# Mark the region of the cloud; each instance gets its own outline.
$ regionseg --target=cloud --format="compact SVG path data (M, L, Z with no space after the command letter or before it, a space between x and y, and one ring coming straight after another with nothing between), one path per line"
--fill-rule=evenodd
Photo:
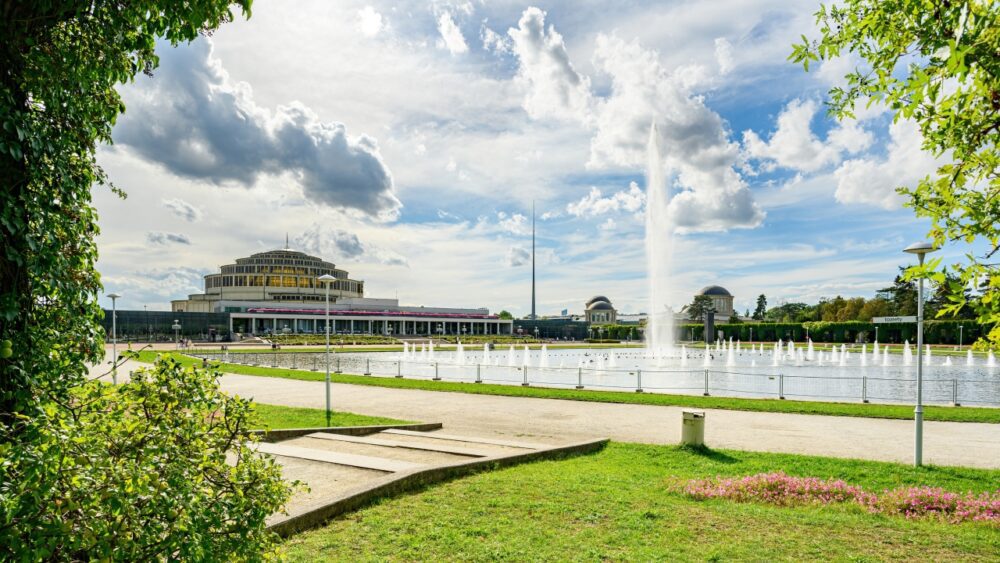
M177 244L190 245L191 241L186 235L180 234L155 231L147 232L146 238L148 243L163 246L173 243Z
M513 246L509 247L505 256L505 263L511 267L517 267L529 263L531 259L531 255L529 250L521 246Z
M453 55L462 54L468 52L468 46L461 31L455 23L450 13L446 11L441 13L438 19L438 30L441 36L441 44Z
M544 19L547 13L535 7L530 7L523 12L516 28L509 29L507 33L513 42L512 49L518 59L518 70L515 80L525 92L523 107L534 120L552 118L586 122L591 121L593 100L590 89L590 79L578 73L571 63L562 37L551 25L546 31Z
M890 141L887 154L884 158L872 157L845 161L836 171L837 187L834 195L839 202L851 204L872 204L887 209L900 208L905 198L894 190L901 186L913 187L925 176L934 172L944 161L938 159L931 153L923 151L921 147L923 139L918 126L911 120L900 119L889 126Z
M356 29L366 37L373 37L379 34L385 27L385 22L382 15L370 6L366 6L356 12Z
M222 184L235 182L250 187L262 176L288 174L301 186L306 197L316 203L387 220L397 218L401 205L394 193L392 176L382 160L376 141L365 135L350 137L342 123L323 122L307 107L297 102L270 111L257 105L247 84L232 82L214 52L209 39L200 39L186 46L161 49L161 65L154 78L140 80L124 93L128 110L115 127L114 137L117 144L129 148L147 160L160 164L175 175Z
M197 221L201 218L202 214L200 209L185 201L178 198L166 199L161 200L162 204L175 214L189 222L193 222Z
M530 233L530 228L527 216L517 213L510 215L502 211L497 213L498 225L503 231L513 234L523 235Z
M744 152L747 157L764 161L766 167L779 166L805 172L813 172L840 163L844 154L859 153L873 144L873 136L854 120L845 120L830 130L825 141L820 140L813 132L810 125L819 109L819 104L812 100L796 100L790 102L777 117L777 128L768 141L762 140L755 132L748 130L743 133Z
M734 60L732 44L725 38L720 37L715 39L715 56L719 69L719 73L723 75L728 74L734 67Z
M611 212L625 211L634 213L642 209L645 202L645 194L634 181L629 184L629 189L620 191L604 198L600 189L591 186L590 192L580 200L567 205L566 210L569 214L578 217L592 217Z
M675 182L681 190L670 202L675 224L686 230L719 230L757 227L765 217L741 176L733 169L739 159L739 146L728 141L728 133L720 116L706 106L701 98L693 96L683 89L661 65L658 53L643 48L637 41L626 42L614 36L598 35L594 59L595 65L611 76L611 94L604 102L597 121L597 131L591 142L590 167L620 166L635 167L643 165L647 157L646 147L651 123L655 121L658 127L661 153L670 169L675 172Z
M613 231L617 227L617 223L614 219L609 217L602 223L598 227L598 229L606 232Z
M389 265L397 265L406 266L407 262L404 258L392 252L376 246L363 243L357 235L340 229L328 227L315 223L293 239L293 248L318 256L324 259L361 261L374 262Z
M507 54L511 52L511 43L509 39L489 28L486 24L486 20L484 20L480 29L480 38L482 42L483 49L494 54L499 55Z

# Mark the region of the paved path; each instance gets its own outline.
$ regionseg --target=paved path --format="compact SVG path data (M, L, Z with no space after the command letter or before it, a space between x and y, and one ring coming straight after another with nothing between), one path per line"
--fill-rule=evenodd
M443 422L449 431L508 438L529 437L555 444L609 436L612 440L672 445L679 441L682 408L495 396L332 384L332 406L337 410L423 422ZM712 447L904 462L912 461L913 421L719 410L708 410L706 417L706 443ZM1000 468L1000 424L937 422L925 422L924 461L931 464ZM320 382L226 374L222 379L223 389L264 403L317 408L324 408L324 384Z

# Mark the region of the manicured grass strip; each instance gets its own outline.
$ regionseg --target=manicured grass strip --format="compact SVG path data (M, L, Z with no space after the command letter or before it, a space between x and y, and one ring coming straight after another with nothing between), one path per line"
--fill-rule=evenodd
M790 400L711 397L644 393L527 387L516 385L481 384L366 376L345 374L331 374L331 382L394 388L506 396L575 400L595 402L674 406L731 410L897 419L912 419L914 407L901 405L796 401ZM1000 409L965 407L924 406L924 420L933 421L1000 423ZM216 368L224 372L245 375L316 381L325 380L325 373L277 368L259 367L222 363ZM158 353L152 352L140 352L139 361L152 362ZM186 365L197 363L193 358L175 354L174 357Z
M255 413L254 428L269 429L310 428L326 426L325 410L257 403L254 403ZM346 412L333 411L331 415L331 426L361 426L374 425L405 424L409 422L389 418L369 416Z
M522 465L433 486L414 494L390 499L335 520L326 526L291 537L284 545L289 561L529 560L638 561L715 560L991 560L1000 552L1000 530L979 524L951 524L870 514L854 506L802 507L789 508L715 500L698 502L677 491L674 484L718 475L737 476L782 470L791 475L836 478L873 490L915 485L939 486L952 491L987 491L1000 483L1000 471L931 467L917 468L896 464L749 452L692 450L676 447L613 443L597 454Z
M278 350L267 348L249 348L235 347L229 350L231 355L245 353L264 354L268 353L317 352L321 353L325 351L325 345L299 345L285 344ZM402 344L394 345L374 345L342 346L331 340L331 353L400 352L403 348ZM612 343L598 343L592 344L578 343L576 344L546 344L547 348L551 350L582 349L606 349L641 350L641 346ZM215 354L220 352L219 345L208 348L200 348L196 346L182 352L189 353L199 353L205 351ZM457 351L457 345L435 343L434 347L436 351ZM542 344L516 344L515 349L520 352L526 346L531 350L537 350L542 348ZM473 351L482 350L482 344L469 344L464 346L465 350ZM502 351L509 349L510 344L502 344L497 346L495 350Z

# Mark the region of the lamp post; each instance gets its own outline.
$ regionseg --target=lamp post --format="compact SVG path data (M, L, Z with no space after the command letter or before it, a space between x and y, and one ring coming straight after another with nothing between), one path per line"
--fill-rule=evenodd
M923 341L923 276L920 276L918 286L917 321L917 384L916 403L914 413L915 431L914 466L922 466L923 426L922 387ZM925 255L938 250L931 243L925 242L913 243L905 248L904 252L918 255L919 266L923 265Z
M122 297L118 294L112 293L107 295L112 301L112 345L113 349L112 370L112 376L113 384L117 384L117 347L116 312L116 299Z
M179 350L179 332L182 328L180 323L178 319L175 319L173 324L171 328L175 331L175 348Z
M326 424L328 428L331 423L331 404L330 381L330 305L329 297L330 282L335 281L335 277L328 274L324 274L317 279L325 285L325 300L326 304L325 311L325 363L326 367L325 386Z
M959 350L963 349L962 348L963 338L963 325L960 325L960 333L959 346Z

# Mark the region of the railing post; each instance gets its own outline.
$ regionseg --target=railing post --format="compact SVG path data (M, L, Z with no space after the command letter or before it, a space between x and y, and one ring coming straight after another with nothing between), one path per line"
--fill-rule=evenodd
M637 379L637 384L636 393L641 393L643 392L642 385L642 374L641 369L637 369L636 371Z
M313 354L313 360L312 365L313 363L312 371L317 371L317 359L316 354Z
M481 364L476 363L476 378L475 383L482 383L481 374Z
M783 373L779 373L779 399L783 400L785 399L784 392L784 378Z
M441 379L439 376L439 370L438 363L436 362L432 365L434 365L434 376L433 380L436 381L440 381Z
M956 407L961 406L958 399L958 383L957 379L952 379L952 406Z
M366 366L365 371L363 375L369 376L371 375L370 364L370 358L366 358Z
M576 389L583 389L584 387L582 383L582 367L578 367L578 379L576 387Z
M869 403L867 395L867 376L862 376L862 403Z
M277 359L278 361L277 354L278 354L276 351L271 353L272 363L272 367L275 368L277 367Z
M334 373L338 373L336 374L342 373L341 366L341 359L339 355L335 354L336 362L336 368Z
M292 357L292 369L297 369L297 359L298 353L293 352L291 355Z
M396 378L402 378L403 376L401 372L401 366L402 362L401 360L397 360L397 371Z
M705 369L707 370L704 370L704 389L703 396L710 396L709 389L709 370Z
M526 365L522 367L523 373L523 379L522 386L529 386L528 379L528 366Z

